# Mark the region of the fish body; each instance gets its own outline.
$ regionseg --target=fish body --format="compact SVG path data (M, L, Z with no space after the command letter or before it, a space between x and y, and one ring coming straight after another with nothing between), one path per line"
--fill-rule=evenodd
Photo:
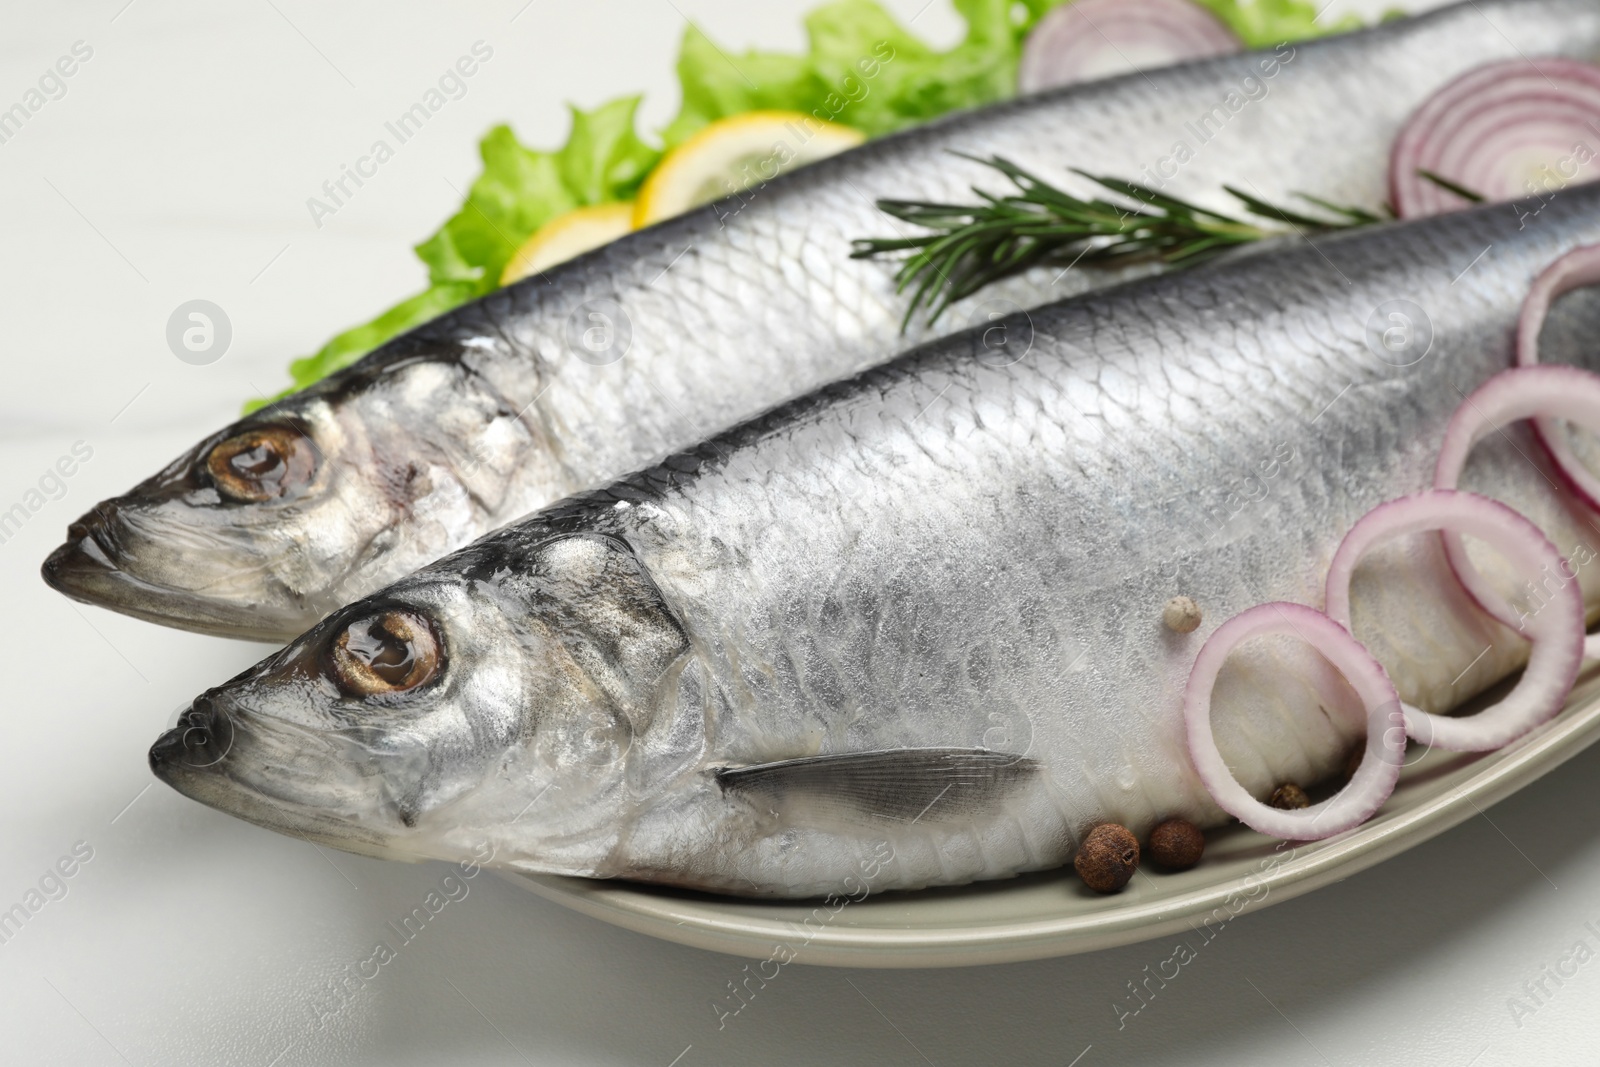
M1062 864L1088 828L1114 820L1141 834L1174 814L1208 827L1224 820L1189 761L1180 705L1190 668L1207 634L1240 610L1273 600L1320 606L1327 565L1344 533L1372 506L1429 487L1444 426L1467 394L1508 365L1520 302L1540 269L1574 246L1600 241L1600 186L1561 191L1533 218L1510 204L1349 234L1087 294L1003 321L1007 344L988 348L981 329L935 341L484 538L331 617L262 665L204 696L151 752L156 773L189 796L254 821L336 846L401 858L458 858L492 848L496 864L518 870L653 881L739 894L801 896L958 883ZM1446 711L1518 667L1526 643L1471 605L1431 537L1415 536L1377 549L1354 575L1354 629L1412 705ZM1364 732L1364 711L1319 657L1289 639L1261 639L1234 654L1213 693L1217 743L1239 780L1256 795L1330 776ZM1596 528L1569 505L1516 430L1479 446L1461 483L1526 513L1574 560L1595 559ZM1544 336L1545 358L1594 365L1600 300L1581 292L1558 302ZM1180 593L1202 606L1202 627L1182 635L1163 626L1163 605ZM1521 580L1487 555L1479 565L1510 589ZM1578 567L1578 579L1595 604L1600 567Z
M895 224L873 205L878 198L971 201L974 184L998 192L999 175L968 157L1001 156L1086 196L1097 190L1068 172L1078 166L1236 212L1224 183L1279 203L1307 191L1334 202L1375 209L1384 201L1388 144L1409 113L1450 78L1481 63L1527 55L1600 56L1600 8L1588 0L1480 0L1376 29L1054 91L932 122L780 177L754 190L644 230L445 315L336 374L205 439L157 475L81 517L43 568L47 582L69 595L164 624L233 636L287 640L329 612L510 521L574 492L607 482L788 399L887 358L907 344L1120 278L1089 270L1040 270L957 305L938 324L900 333L906 300L894 291L892 263L850 259L852 239L886 235Z

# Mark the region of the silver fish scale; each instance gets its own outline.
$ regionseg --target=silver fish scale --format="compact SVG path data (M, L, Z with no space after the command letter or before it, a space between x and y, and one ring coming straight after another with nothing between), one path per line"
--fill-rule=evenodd
M974 185L999 191L1005 179L956 153L1004 156L1083 195L1097 189L1065 172L1072 166L1157 184L1144 172L1183 141L1195 153L1163 190L1218 208L1238 209L1221 187L1229 183L1281 202L1304 190L1341 203L1372 206L1385 200L1385 160L1392 135L1417 104L1449 77L1484 62L1532 54L1600 55L1600 7L1586 0L1501 0L1458 6L1411 21L1324 42L1285 47L1275 76L1263 77L1260 55L1222 58L1051 93L934 122L816 165L757 190L742 207L725 202L634 234L548 275L521 283L425 330L429 336L476 336L497 329L510 343L470 358L518 410L534 404L528 418L558 428L566 492L598 484L773 404L879 360L927 327L898 334L905 299L893 293L890 264L848 259L852 238L893 233L897 224L873 207L879 197L962 201ZM960 325L997 307L1031 306L1106 282L1105 273L1040 271L956 306L947 322ZM632 343L619 362L594 368L574 358L568 322L600 301L614 301L629 321ZM515 489L492 517L503 520L551 499L548 484ZM1202 143L1195 123L1216 106L1227 116Z
M985 747L1027 754L1048 766L1047 786L1005 809L1026 832L994 841L972 826L894 830L904 885L967 880L1063 861L1077 832L1110 818L1141 831L1166 814L1221 820L1186 757L1179 702L1191 662L1205 636L1234 613L1270 599L1319 605L1328 559L1353 520L1378 503L1428 486L1443 427L1465 394L1509 362L1509 340L1520 302L1536 272L1568 247L1600 240L1600 187L1565 191L1526 229L1510 206L1349 236L1088 296L1033 313L1034 346L1017 364L990 367L974 334L957 335L781 409L619 485L574 500L469 549L474 558L515 557L553 534L590 528L630 543L684 627L710 686L706 767L905 747ZM1447 709L1516 667L1526 646L1470 607L1427 537L1379 549L1356 576L1356 632L1390 670L1405 700ZM1284 779L1310 783L1331 772L1365 727L1351 696L1303 646L1277 639L1245 647L1215 690L1217 739L1241 781L1260 795ZM1480 446L1465 484L1512 503L1571 551L1581 521L1557 499L1528 442ZM803 829L741 849L728 885L826 886L840 851ZM1366 345L1366 321L1377 306L1400 295L1424 307L1436 330L1429 354L1413 366L1393 367ZM1551 359L1596 363L1590 346L1562 347L1600 325L1600 303L1587 299L1558 303L1548 338ZM650 877L694 864L639 830L618 870ZM1162 628L1162 605L1177 592L1194 596L1206 613L1201 630L1183 637ZM1267 491L1219 522L1216 503L1253 475ZM1451 280L1486 247L1493 249L1457 282ZM1278 457L1277 473L1263 477L1262 458ZM1600 584L1581 573L1592 602Z

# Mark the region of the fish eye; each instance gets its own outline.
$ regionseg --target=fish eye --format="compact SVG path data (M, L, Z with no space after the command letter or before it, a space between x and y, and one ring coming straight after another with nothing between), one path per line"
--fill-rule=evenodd
M330 650L330 673L337 685L349 696L363 697L402 692L417 688L437 675L442 659L439 640L430 622L419 614L403 610L390 610L353 621L335 638Z
M219 442L208 453L205 463L212 482L225 497L237 502L259 502L286 496L309 482L316 465L315 449L300 431L285 426L270 425L251 429Z

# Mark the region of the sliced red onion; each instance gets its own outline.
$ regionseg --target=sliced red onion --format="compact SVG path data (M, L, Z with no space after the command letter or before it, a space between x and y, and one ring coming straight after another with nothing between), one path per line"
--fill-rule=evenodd
M1408 734L1451 751L1489 751L1508 743L1558 713L1573 685L1584 653L1584 604L1575 580L1554 588L1547 604L1521 617L1519 629L1533 641L1529 661L1515 688L1502 701L1469 717L1435 716L1407 706L1404 717ZM1439 530L1468 534L1486 541L1530 577L1550 568L1558 573L1565 560L1534 523L1500 502L1466 492L1442 489L1425 492L1379 505L1356 522L1336 551L1329 569L1326 591L1327 614L1346 628L1351 625L1349 590L1351 575L1361 557L1374 545L1400 535Z
M1455 489L1469 453L1480 440L1508 424L1537 416L1568 419L1600 432L1600 376L1571 366L1551 365L1511 369L1494 376L1459 406L1448 425L1436 468L1435 486L1440 489ZM1445 529L1441 535L1449 562L1465 588L1485 611L1508 626L1519 627L1519 613L1494 589L1472 563L1460 533ZM1590 502L1600 498L1600 480L1575 461L1563 473L1579 496ZM1584 658L1600 659L1600 634L1586 638ZM1569 564L1565 560L1554 578L1557 582L1575 581Z
M1346 629L1323 613L1302 605L1280 602L1250 608L1225 622L1207 639L1190 673L1183 699L1189 752L1200 777L1219 806L1260 833L1291 840L1319 840L1360 825L1379 809L1393 791L1405 754L1404 714L1397 694L1384 669ZM1215 682L1231 650L1247 639L1270 634L1299 637L1328 660L1352 686L1366 710L1368 731L1365 753L1352 780L1334 796L1301 810L1279 810L1257 800L1235 780L1215 743L1211 723L1211 698Z
M1238 52L1244 47L1240 39L1209 11L1190 0L1075 0L1052 10L1034 26L1023 46L1018 73L1018 91L1024 93L1158 67L1184 60Z
M1551 193L1572 181L1598 177L1593 148L1579 149L1593 144L1600 115L1600 67L1561 57L1541 57L1493 63L1475 69L1449 83L1414 112L1392 145L1389 179L1392 206L1402 219L1467 208L1470 202L1420 175L1426 170L1495 202Z
M1516 341L1516 362L1524 368L1539 365L1539 337L1550 307L1559 296L1574 289L1600 283L1600 244L1578 248L1560 257L1537 278L1523 304L1519 317ZM1548 411L1541 409L1522 416L1534 415L1535 434L1568 485L1584 504L1593 510L1600 511L1600 482L1575 455L1566 439L1555 426L1552 418L1563 417L1587 424L1591 430L1600 430L1594 418L1566 416L1553 408ZM1600 410L1591 406L1587 410L1592 413Z
M1558 258L1537 277L1523 303L1519 318L1516 342L1516 362L1523 367L1539 364L1538 343L1540 333L1551 304L1560 296L1574 289L1600 283L1600 245L1580 246Z

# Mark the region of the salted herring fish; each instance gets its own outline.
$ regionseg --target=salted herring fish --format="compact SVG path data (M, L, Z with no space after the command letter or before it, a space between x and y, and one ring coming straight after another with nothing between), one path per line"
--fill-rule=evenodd
M481 857L513 870L648 881L742 895L794 897L849 891L871 864L875 891L960 883L1062 865L1088 829L1109 819L1142 834L1158 819L1179 815L1211 827L1225 818L1197 777L1186 748L1180 700L1201 642L1224 620L1260 602L1287 600L1319 607L1330 555L1356 519L1379 503L1429 487L1445 423L1472 390L1509 364L1519 305L1539 271L1572 247L1600 241L1600 187L1586 185L1546 198L1536 216L1511 204L1358 231L1083 295L1005 320L1006 346L986 348L982 329L942 338L503 529L335 613L280 652L198 699L150 752L155 774L185 795L260 825L351 851L403 859ZM1442 713L1519 667L1527 643L1476 608L1452 576L1435 537L1415 535L1376 550L1354 575L1354 629L1410 704ZM1366 729L1355 695L1305 644L1277 637L1241 646L1215 687L1213 719L1219 747L1239 781L1259 797L1284 780L1311 784L1332 774ZM1531 440L1514 427L1477 448L1461 484L1527 514L1573 559L1599 559L1597 530L1560 492ZM1545 358L1595 368L1600 292L1580 291L1557 302L1543 337ZM1180 593L1205 612L1199 631L1180 635L1162 625L1163 605ZM1372 339L1399 306L1411 335L1402 351ZM1478 565L1511 591L1521 579L1488 553ZM1590 608L1600 603L1600 566L1577 571Z

